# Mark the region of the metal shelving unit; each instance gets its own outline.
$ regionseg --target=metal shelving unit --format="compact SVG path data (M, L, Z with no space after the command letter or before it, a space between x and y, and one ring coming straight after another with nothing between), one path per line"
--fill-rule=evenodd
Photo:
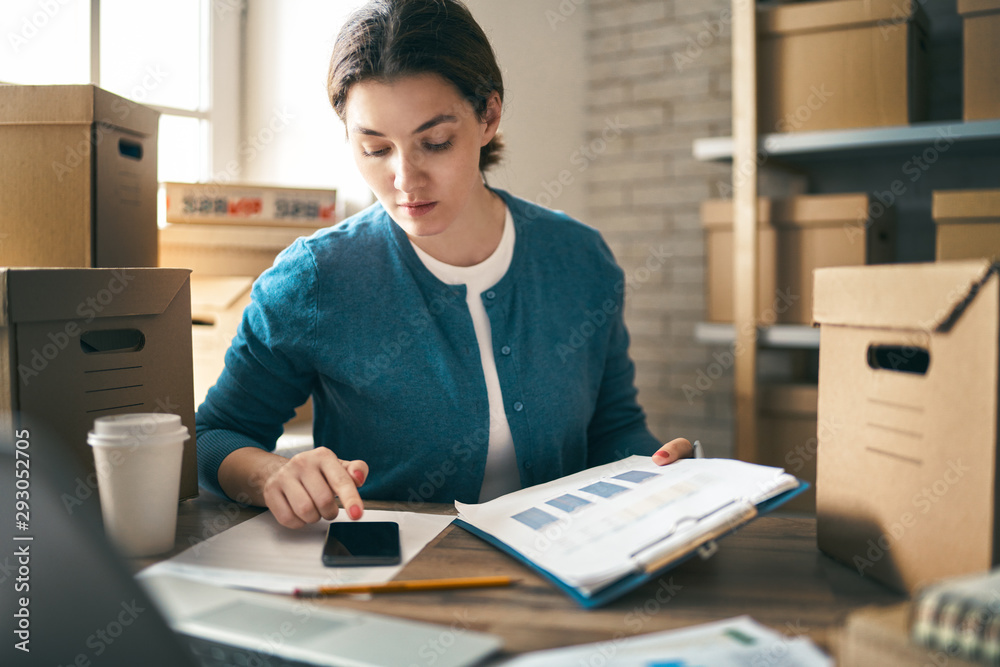
M740 350L733 367L736 456L742 460L757 461L757 402L758 348L783 348L791 350L819 350L819 331L808 326L761 326L753 309L757 285L757 201L761 164L807 179L809 193L821 194L864 191L887 208L892 206L904 229L897 234L896 262L934 261L935 229L930 207L934 190L996 187L996 175L1000 173L1000 120L965 122L950 119L961 116L961 89L952 85L955 73L943 66L928 73L942 95L932 101L934 122L914 123L906 126L757 135L756 39L757 3L732 0L733 64L733 137L704 137L693 142L692 153L698 161L733 162L734 240L734 324L702 323L696 327L695 340L705 345L731 345ZM938 24L937 46L945 56L960 53L960 21L948 3L928 3L923 8ZM921 160L935 164L931 170Z
M762 135L758 143L758 150L770 157L786 163L805 163L817 160L873 158L883 159L910 154L914 150L924 150L937 144L954 155L1000 155L1000 119L987 121L924 123L894 127ZM734 153L734 141L732 137L715 137L694 140L692 153L696 159L703 161L731 161Z

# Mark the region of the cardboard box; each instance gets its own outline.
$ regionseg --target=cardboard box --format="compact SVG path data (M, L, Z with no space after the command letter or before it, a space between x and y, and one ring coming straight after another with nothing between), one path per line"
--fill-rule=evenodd
M179 415L192 436L185 444L180 493L181 499L198 495L191 353L191 311L189 270L142 268L108 269L54 269L0 268L0 427L7 433L39 424L71 450L61 455L79 457L83 465L93 472L94 460L86 437L97 417L122 413L167 412ZM31 447L44 451L46 442L35 442Z
M933 196L932 214L937 226L936 260L955 260L981 258L1000 259L1000 190L968 190L964 191L934 191Z
M156 220L158 112L90 85L46 86L0 85L0 210L0 266L101 267L157 266L157 224Z
M873 264L891 261L894 254L894 226L891 212L885 212L876 218L869 218L869 197L863 194L801 196L782 200L760 199L758 213L758 312L763 323L812 324L812 273L814 269L829 266ZM701 211L702 223L706 231L707 291L707 320L713 322L733 322L733 210L731 200L711 200L702 203Z
M247 226L290 226L319 228L333 225L337 223L336 191L233 184L191 184L167 182L163 184L166 198L166 222L173 223L233 224Z
M257 276L272 265L277 255L300 236L307 236L315 232L315 228L287 227L249 227L226 225L206 225L172 224L159 229L159 264L163 267L182 267L191 269L196 276Z
M762 384L759 389L758 410L758 423L759 463L783 468L790 473L810 483L812 487L781 507L782 511L815 513L818 387L811 384Z
M903 125L927 119L928 110L927 81L927 38L926 19L917 0L829 0L823 1L762 7L758 11L758 84L759 128L761 133L792 132Z
M238 329L245 308L250 302L251 290L254 278L247 276L209 276L191 275L191 301L194 392L194 403L197 408L204 400L208 391L217 381L225 366L225 355ZM310 398L296 413L290 424L312 423L312 403Z
M866 667L898 665L910 665L924 667L971 667L980 664L961 659L946 652L917 645L910 640L909 625L910 603L902 603L883 607L873 606L860 609L851 613L837 639L834 655L838 667Z
M818 420L831 427L819 429L817 484L817 530L819 548L859 572L904 592L947 576L984 571L997 564L997 461L998 391L1000 384L1000 266L981 261L822 269L816 272L815 317L821 328Z
M1000 118L1000 70L996 67L1000 59L1000 0L958 0L957 6L958 12L963 17L964 81L964 119L968 121Z

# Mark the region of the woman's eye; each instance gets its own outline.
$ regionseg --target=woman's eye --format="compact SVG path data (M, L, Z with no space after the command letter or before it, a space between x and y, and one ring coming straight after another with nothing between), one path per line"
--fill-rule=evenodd
M362 154L366 157L379 157L383 156L387 154L389 149L388 148L384 148L369 150L362 147Z
M424 144L426 149L432 151L442 151L446 150L452 146L452 141L449 140L442 143L431 143L429 142Z

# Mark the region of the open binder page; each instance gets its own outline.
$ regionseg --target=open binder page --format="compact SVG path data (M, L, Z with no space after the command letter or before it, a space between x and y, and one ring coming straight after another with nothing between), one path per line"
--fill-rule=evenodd
M652 571L684 552L684 548L725 533L756 515L755 505L798 486L798 480L780 469L726 459L686 459L664 467L654 464L650 457L632 457L509 494L486 503L470 505L455 502L461 520L511 547L531 562L588 596L634 571Z

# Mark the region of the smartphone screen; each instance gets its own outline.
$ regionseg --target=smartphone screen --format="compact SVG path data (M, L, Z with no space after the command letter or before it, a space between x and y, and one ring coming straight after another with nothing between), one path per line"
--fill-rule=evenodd
M340 567L348 566L394 565L400 563L400 546L398 524L394 522L342 522L330 523L322 557L324 565Z

